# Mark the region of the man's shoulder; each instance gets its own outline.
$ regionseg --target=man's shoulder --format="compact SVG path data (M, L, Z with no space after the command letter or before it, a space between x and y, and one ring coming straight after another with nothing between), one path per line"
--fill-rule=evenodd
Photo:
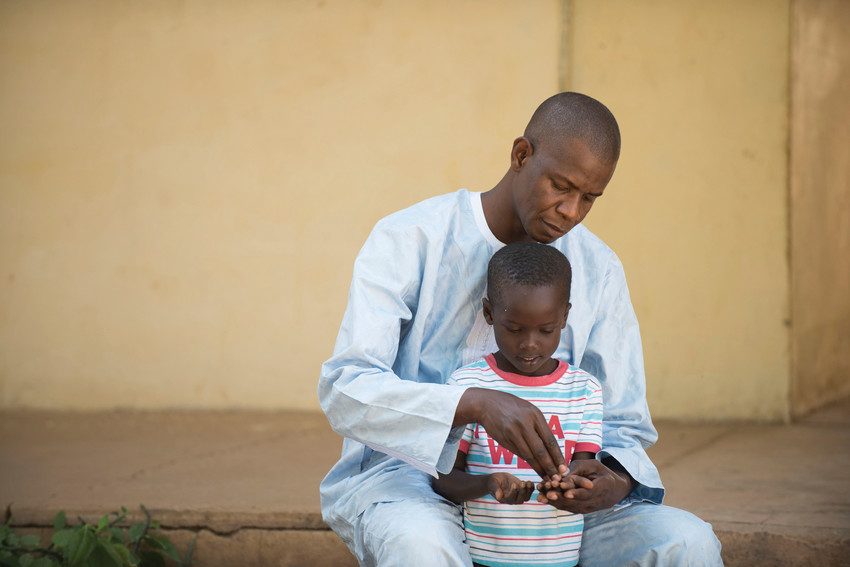
M438 230L447 224L457 215L468 207L468 192L462 189L454 192L432 197L385 216L376 223L375 229L395 231Z
M598 236L583 224L579 224L570 231L566 237L560 239L559 242L563 241L563 246L573 246L593 253L599 255L609 257L617 257L612 248L608 245Z
M566 235L553 243L557 248L567 256L574 265L579 264L586 270L604 272L615 266L620 264L620 260L612 248L606 244L603 240L582 224L578 224Z

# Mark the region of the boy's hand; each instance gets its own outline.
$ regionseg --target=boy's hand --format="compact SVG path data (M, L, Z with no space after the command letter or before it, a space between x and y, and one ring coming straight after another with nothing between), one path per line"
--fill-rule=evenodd
M498 502L506 504L518 504L523 503L529 500L534 489L534 483L530 481L523 481L516 477L508 473L493 473L489 475L487 485L488 491Z
M538 495L537 500L542 503L548 503L562 499L567 492L577 488L592 489L593 483L591 479L577 474L568 474L562 479L555 478L553 479L547 479L537 484Z
M538 497L538 501L546 502L559 509L583 514L609 508L624 498L633 488L632 482L626 473L617 473L596 460L581 460L570 464L570 472L566 478L576 483L574 487L561 490L554 488Z

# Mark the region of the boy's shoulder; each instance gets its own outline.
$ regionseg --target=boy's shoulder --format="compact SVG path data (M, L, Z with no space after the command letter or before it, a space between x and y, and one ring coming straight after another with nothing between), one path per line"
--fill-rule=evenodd
M574 386L582 384L593 390L601 389L601 382L593 375L579 367L573 365L566 361L563 361L567 366L563 374L558 381L562 383Z
M460 385L466 385L470 383L480 382L482 378L490 377L495 375L487 362L483 357L473 362L457 369L451 374L450 381Z

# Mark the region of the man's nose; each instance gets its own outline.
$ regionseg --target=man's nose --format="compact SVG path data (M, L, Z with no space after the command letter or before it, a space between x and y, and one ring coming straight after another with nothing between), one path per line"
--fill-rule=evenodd
M559 204L557 208L558 213L568 220L573 223L577 223L579 216L579 202L581 198L577 191L571 194L566 196Z

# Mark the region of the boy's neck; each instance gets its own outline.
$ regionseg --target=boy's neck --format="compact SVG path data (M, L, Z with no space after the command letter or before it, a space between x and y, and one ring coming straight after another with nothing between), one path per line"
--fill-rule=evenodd
M546 376L553 373L558 367L559 363L557 359L551 358L540 367L539 371L532 373L523 372L515 368L504 356L500 351L498 351L493 355L497 366L501 371L524 376L533 377Z

